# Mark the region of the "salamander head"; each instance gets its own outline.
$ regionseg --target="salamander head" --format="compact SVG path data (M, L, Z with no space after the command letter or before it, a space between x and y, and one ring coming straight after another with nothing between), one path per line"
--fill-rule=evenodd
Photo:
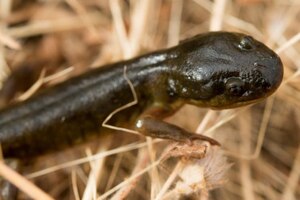
M249 36L239 33L217 32L202 34L182 42L178 49L178 58L177 62L173 64L172 72L169 79L169 94L178 96L186 102L200 106L210 107L214 109L230 108L250 104L264 99L275 91L279 86L283 77L283 68L281 60L273 51L263 44Z

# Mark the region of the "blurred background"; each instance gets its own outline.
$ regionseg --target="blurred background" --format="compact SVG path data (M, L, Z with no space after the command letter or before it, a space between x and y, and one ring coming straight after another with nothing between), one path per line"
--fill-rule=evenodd
M117 133L113 135L100 137L98 141L61 152L44 156L28 161L22 173L44 191L56 199L221 199L225 200L246 199L280 199L287 200L300 199L300 76L300 1L296 0L129 0L0 0L0 108L25 99L38 91L94 68L156 50L176 45L181 40L203 32L223 30L247 33L264 43L278 53L283 62L285 71L283 83L277 92L270 98L264 102L245 108L221 111L211 111L207 109L186 106L168 120L194 132L197 130L215 138L222 143L222 150L213 150L207 155L208 159L196 163L195 177L200 170L203 179L193 182L195 188L186 186L191 186L186 179L178 175L169 183L165 182L173 175L181 173L189 160L173 159L146 170L144 174L137 178L132 176L154 163L169 142L151 143L148 139L145 147L145 138L137 137L127 133ZM94 163L87 157L98 152L101 159ZM128 182L122 187L110 190L130 177L134 182ZM29 199L26 194L20 193L18 199ZM85 162L78 162L81 157Z

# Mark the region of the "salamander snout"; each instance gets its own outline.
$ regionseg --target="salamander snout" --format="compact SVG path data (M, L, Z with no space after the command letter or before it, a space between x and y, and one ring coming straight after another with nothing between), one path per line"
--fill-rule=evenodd
M252 67L246 68L249 70L241 70L239 77L234 77L228 78L225 82L225 86L226 90L224 95L228 101L237 102L228 107L235 107L243 105L248 104L262 100L274 93L281 83L283 78L283 65L279 57L271 50L267 56L261 57L254 62Z
M238 46L240 50L240 54L239 59L235 61L238 67L236 71L236 75L228 77L224 79L225 88L222 99L225 107L236 107L252 103L257 102L264 99L274 93L281 83L283 78L283 65L280 58L276 53L260 42L248 36L242 36Z
M275 92L275 91L281 84L283 77L283 65L278 55L273 51L263 44L251 37L242 36L238 47L240 50L238 58L233 61L235 67L227 67L226 72L222 74L223 79L217 88L223 88L223 93L221 89L219 94L210 99L210 106L215 109L237 107L261 101Z
M237 107L261 101L262 100L274 93L281 83L283 78L283 66L281 61L279 57L275 54L271 56L265 57L258 60L254 62L252 67L249 67L244 70L240 70L240 72L238 76L227 77L224 81L224 92L219 95L215 96L211 102L214 109L224 108L228 108Z
M257 71L260 72L261 77L259 79L263 80L264 82L265 83L261 84L269 87L264 89L272 90L270 91L272 92L278 88L282 80L283 76L283 65L279 57L275 54L271 56L260 60L254 63L254 67L253 71Z

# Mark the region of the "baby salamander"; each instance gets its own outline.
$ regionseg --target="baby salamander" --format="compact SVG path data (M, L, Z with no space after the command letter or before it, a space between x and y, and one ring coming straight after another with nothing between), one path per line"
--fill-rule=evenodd
M280 58L270 49L260 42L245 34L226 32L209 32L192 37L171 48L150 53L139 57L97 68L47 89L22 102L10 106L0 111L0 140L4 156L18 158L35 156L49 151L58 150L64 147L85 141L89 137L103 132L105 128L100 125L110 113L133 100L133 95L123 73L125 65L127 69L126 75L134 87L138 100L137 104L114 115L108 123L117 126L125 122L131 122L131 128L147 136L171 139L179 141L190 141L196 139L204 139L214 144L218 144L214 140L190 133L179 127L166 123L162 119L173 114L184 104L191 104L201 107L216 109L221 109L237 107L261 101L273 93L280 85L283 75L283 67Z

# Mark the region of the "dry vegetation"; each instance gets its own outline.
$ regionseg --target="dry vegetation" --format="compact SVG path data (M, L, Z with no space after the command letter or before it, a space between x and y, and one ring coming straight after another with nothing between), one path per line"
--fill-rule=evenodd
M278 199L287 200L300 199L300 87L299 83L300 61L300 2L296 0L167 0L111 1L95 0L32 0L28 1L14 0L0 0L0 83L1 89L0 106L5 106L8 102L26 99L36 91L98 66L177 44L179 40L199 33L216 30L238 31L251 34L278 52L283 61L285 69L284 81L277 93L264 102L247 108L222 111L213 111L187 106L169 120L189 129L217 138L223 145L224 152L216 148L206 148L202 145L197 146L198 159L187 158L181 159L174 145L165 142L141 138L124 133L100 137L99 141L64 152L46 155L28 163L21 174L47 193L34 192L28 183L19 182L21 186L30 190L29 195L41 195L37 199L46 198L46 194L57 199L179 199L187 196L191 199L244 199L248 200L261 199ZM183 147L182 154L189 155L196 150ZM0 165L0 174L7 174L5 166ZM18 199L28 199L27 195L21 192ZM160 155L173 157L168 160Z

